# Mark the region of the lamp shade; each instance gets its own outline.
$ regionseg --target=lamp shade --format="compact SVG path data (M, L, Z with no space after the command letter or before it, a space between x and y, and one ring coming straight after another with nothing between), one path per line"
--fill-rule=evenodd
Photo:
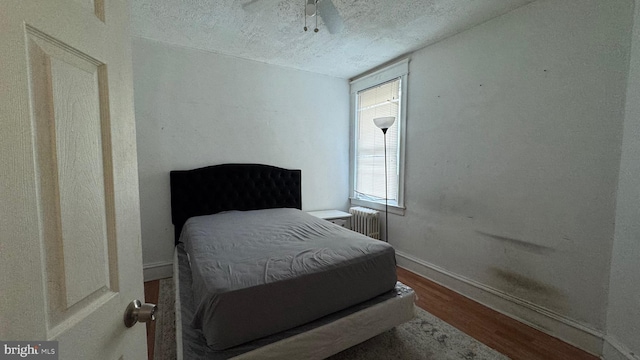
M375 125L379 128L385 130L389 128L393 125L395 121L395 117L391 116L389 117L384 117L374 118L373 120Z

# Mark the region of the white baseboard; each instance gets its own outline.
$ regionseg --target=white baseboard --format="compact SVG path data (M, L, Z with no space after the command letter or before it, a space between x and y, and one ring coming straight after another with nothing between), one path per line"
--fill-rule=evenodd
M159 262L147 264L143 264L143 277L145 282L155 280L166 278L169 278L173 276L173 263L169 261L170 262Z
M608 335L604 339L603 351L601 359L608 360L640 360L640 354L635 354L629 349L612 336Z
M452 272L400 251L396 251L398 266L414 272L503 314L575 346L598 357L602 354L604 339L604 333L587 325L578 322L532 303Z

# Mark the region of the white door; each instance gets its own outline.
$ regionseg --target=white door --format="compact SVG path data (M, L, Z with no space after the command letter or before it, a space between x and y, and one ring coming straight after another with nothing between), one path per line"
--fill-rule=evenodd
M0 340L59 341L59 359L146 359L145 324L126 329L123 322L124 310L132 300L143 298L137 169L133 99L128 0L0 0Z

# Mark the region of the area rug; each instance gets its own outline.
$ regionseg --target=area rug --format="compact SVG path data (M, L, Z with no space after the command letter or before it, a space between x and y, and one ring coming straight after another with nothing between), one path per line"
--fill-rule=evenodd
M362 343L330 357L329 360L389 360L393 359L404 360L499 360L508 358L458 330L420 308L416 308L416 317L408 322ZM161 279L160 286L158 308L156 319L155 360L176 360L175 333L174 290L172 279Z
M380 359L425 360L485 360L510 359L441 320L424 310L416 307L416 317L408 322L328 358L330 360L357 360Z
M158 309L156 312L156 321L154 352L154 360L176 360L176 339L175 316L175 291L172 277L166 279L161 279L159 283L159 288Z

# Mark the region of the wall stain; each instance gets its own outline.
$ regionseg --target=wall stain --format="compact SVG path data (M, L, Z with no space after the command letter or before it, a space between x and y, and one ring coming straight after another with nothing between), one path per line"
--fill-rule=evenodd
M549 300L558 300L564 298L564 296L562 292L553 286L542 283L536 280L511 271L490 266L489 271L495 275L495 276L511 286L525 291L528 293L535 293L539 295L542 295Z
M557 251L553 248L536 244L522 240L510 237L502 236L481 231L477 230L475 231L480 234L500 241L509 243L520 249L530 252L542 255L547 255Z

